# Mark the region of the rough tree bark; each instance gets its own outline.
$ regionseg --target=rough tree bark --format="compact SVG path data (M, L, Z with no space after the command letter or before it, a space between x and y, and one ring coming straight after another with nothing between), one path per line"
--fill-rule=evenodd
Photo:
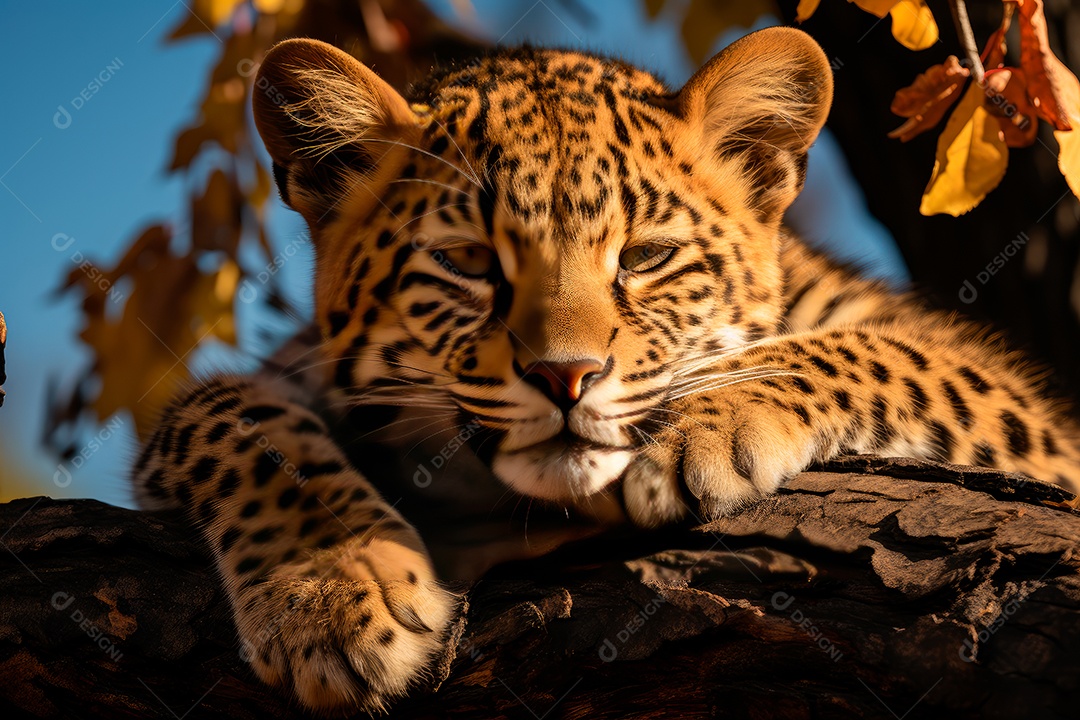
M431 683L397 708L393 717L570 717L926 717L1075 717L1080 687L1080 517L1071 494L1019 475L912 461L852 458L818 472L805 473L776 495L729 519L616 543L597 538L539 560L499 568L477 583L455 587L464 597L461 614ZM304 717L293 701L257 683L244 664L208 558L174 519L107 506L95 501L33 498L1 505L0 694L3 704L35 717L205 717L234 719Z

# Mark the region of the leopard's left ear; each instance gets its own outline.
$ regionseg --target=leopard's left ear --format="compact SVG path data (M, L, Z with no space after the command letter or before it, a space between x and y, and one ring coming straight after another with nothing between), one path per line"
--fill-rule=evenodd
M824 124L832 101L833 85L829 62L819 45L807 34L794 28L774 27L751 33L727 47L692 76L678 95L682 116L700 129L705 146L711 148L717 160L738 162L752 184L751 202L765 222L779 222L784 212L802 188L805 172L807 151Z
M346 53L318 40L290 39L273 46L264 59L255 80L252 97L255 123L274 162L274 174L284 201L300 213L314 226L324 222L345 195L358 184L373 182L382 167L392 161L396 149L416 140L418 120L405 99L370 69Z

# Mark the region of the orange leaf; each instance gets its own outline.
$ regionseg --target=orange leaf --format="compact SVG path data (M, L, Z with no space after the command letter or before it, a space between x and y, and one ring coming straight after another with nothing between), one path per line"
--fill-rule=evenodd
M1001 24L997 30L990 36L980 57L984 69L988 71L1002 67L1007 49L1006 34L1011 24L1012 10L1012 4L1006 2Z
M983 89L973 83L950 117L938 142L933 174L922 197L920 211L923 215L946 214L958 216L976 207L986 195L1000 183L1007 167L1008 151L996 118L989 114L983 105Z
M889 133L889 138L898 138L905 142L938 124L947 110L960 96L959 90L970 74L966 68L961 67L956 56L950 56L944 63L930 67L927 71L917 76L913 84L896 92L890 109L895 114L909 119L903 125Z
M1067 108L1063 106L1063 95L1069 91L1070 84L1076 83L1076 78L1069 70L1053 53L1049 46L1048 34L1042 0L1026 0L1019 6L1020 14L1019 24L1021 43L1021 65L1025 73L1032 102L1040 116L1060 131L1071 129Z
M1010 147L1028 147L1035 142L1038 124L1035 108L1031 104L1027 95L1027 84L1022 70L1014 68L1003 68L987 72L984 106L988 112L998 118L1006 143Z
M820 3L820 0L800 0L796 12L796 21L800 23L804 22L812 16L817 9Z

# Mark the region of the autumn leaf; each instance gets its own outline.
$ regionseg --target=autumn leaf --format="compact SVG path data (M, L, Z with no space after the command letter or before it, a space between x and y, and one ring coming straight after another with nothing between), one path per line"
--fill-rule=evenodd
M796 12L796 21L800 23L804 22L812 16L817 9L820 3L820 0L800 0Z
M1008 149L1002 136L997 119L984 108L984 90L973 83L950 117L938 142L934 168L920 206L920 212L924 215L947 214L958 217L976 207L986 195L999 184L1006 170L1008 161Z
M1072 130L1055 130L1054 136L1059 146L1059 154L1058 159L1059 167L1074 195L1080 198L1080 81L1069 72L1059 87L1061 106L1067 114Z
M944 63L930 67L927 71L917 76L913 84L896 92L890 108L894 114L909 120L888 134L889 138L899 138L904 143L938 124L946 112L960 96L959 90L970 75L969 71L961 66L956 56L949 56Z
M171 232L162 225L154 225L143 232L112 270L89 266L74 269L64 288L81 290L85 325L78 335L94 354L93 370L98 379L96 395L85 402L100 422L125 409L132 413L138 434L145 435L160 411L189 373L190 355L200 342L212 337L231 344L237 342L232 303L242 272L232 259L224 259L216 270L205 272L193 253L177 256L170 251ZM120 313L111 312L122 301Z
M892 7L889 11L892 21L892 33L895 39L910 50L922 50L930 47L938 41L939 35L938 27L930 9L923 0L902 0Z
M861 9L878 17L882 18L891 11L894 6L901 0L848 0Z
M859 8L880 18L891 15L892 33L895 39L906 47L913 50L922 50L930 47L938 41L939 35L938 27L930 9L923 0L848 0ZM821 0L800 0L796 12L796 20L801 23L810 18L817 10Z
M195 248L208 251L223 250L230 257L235 257L237 253L242 231L242 213L244 198L235 180L226 175L221 169L216 169L210 174L203 194L192 199L190 216L192 221L192 243Z
M771 0L742 0L737 3L718 3L713 0L691 0L683 20L681 31L685 47L694 63L699 65L708 59L721 33L732 27L750 28L762 16L776 13L775 3Z
M989 113L997 117L1007 145L1011 147L1027 147L1035 143L1038 127L1038 122L1035 109L1029 101L1027 91L1027 83L1022 70L1015 68L1001 68L986 72L986 88L984 106Z
M191 0L184 4L187 11L184 15L184 19L169 35L170 41L198 34L213 33L214 29L231 16L236 7L241 4L244 0Z
M1063 65L1050 48L1042 0L1026 0L1019 7L1020 14L1019 22L1021 45L1021 65L1028 79L1028 87L1032 102L1040 116L1060 131L1070 130L1069 113L1063 103L1071 85L1077 82L1076 77Z

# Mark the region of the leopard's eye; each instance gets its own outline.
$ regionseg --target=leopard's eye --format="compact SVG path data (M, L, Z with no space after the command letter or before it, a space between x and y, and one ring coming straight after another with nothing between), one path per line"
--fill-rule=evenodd
M495 254L491 249L481 245L468 245L448 249L441 252L445 261L457 272L467 277L483 277L489 275L492 271L496 262Z
M620 264L623 269L634 272L645 272L656 268L672 256L676 248L658 243L646 243L625 249L620 256Z

